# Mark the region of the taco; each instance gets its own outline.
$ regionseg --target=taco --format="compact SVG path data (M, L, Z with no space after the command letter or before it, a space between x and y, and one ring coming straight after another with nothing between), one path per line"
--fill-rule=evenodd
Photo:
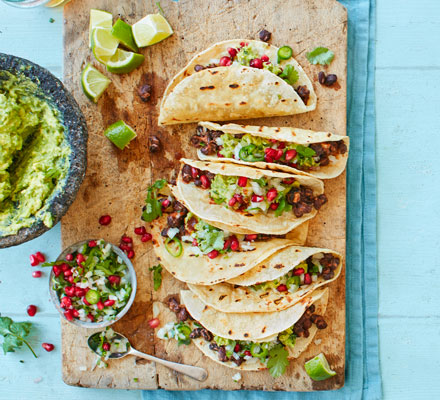
M289 115L307 112L315 109L317 100L311 81L290 53L288 59L279 59L277 47L260 41L236 39L220 42L198 54L175 76L166 88L160 107L159 124L164 125L194 122L204 120L223 121L227 120Z
M295 304L318 288L337 279L342 269L341 256L335 252L327 249L290 246L279 250L269 258L239 277L209 287L192 284L188 284L189 289L199 297L203 302L217 310L228 313L272 312L284 310Z
M290 359L297 358L307 347L312 341L319 328L324 330L327 326L324 316L328 301L328 289L316 291L310 296L286 310L274 313L250 313L246 314L222 313L206 305L194 294L189 291L181 291L181 306L173 296L168 301L168 306L177 316L178 322L171 321L177 319L170 316L169 310L163 310L158 317L162 321L170 321L158 330L157 336L164 340L175 339L180 344L188 345L192 342L207 356L216 362L227 367L242 370L255 371L267 369L275 377L282 375L285 371Z
M244 229L248 232L271 234L285 234L316 215L317 211L327 202L322 181L316 178L273 171L256 169L246 166L222 163L212 163L181 159L182 165L177 181L177 187L180 195L190 211L207 220L214 226L218 223L230 226L232 231L239 229Z
M190 141L191 145L197 148L198 157L205 161L231 162L263 169L277 170L297 174L302 174L323 179L335 178L343 172L346 166L348 155L349 140L348 136L341 136L328 132L320 132L288 127L275 127L242 125L234 124L221 125L210 122L200 122L196 134L192 136Z

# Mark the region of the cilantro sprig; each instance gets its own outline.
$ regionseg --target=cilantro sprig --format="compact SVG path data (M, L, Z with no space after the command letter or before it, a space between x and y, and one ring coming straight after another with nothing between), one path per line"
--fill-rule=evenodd
M283 79L289 84L292 85L297 82L299 78L299 74L291 64L289 64L285 66L283 71L282 72L279 76Z
M3 337L3 341L2 345L5 356L9 352L14 352L24 344L30 349L30 350L36 359L37 356L32 348L25 338L29 335L32 325L31 323L27 322L14 322L11 318L7 317L0 317L0 333Z
M334 58L334 52L324 47L318 47L306 54L306 56L310 63L316 65L316 64L325 65L330 65Z
M286 369L289 364L288 357L288 352L282 344L278 344L269 351L269 358L267 364L270 374L275 378L279 377L284 373Z
M142 215L142 219L147 222L151 222L158 217L162 216L162 208L160 203L157 198L158 191L164 187L167 182L164 178L160 180L157 180L154 184L149 187L147 191L147 196L145 201L146 205L145 210Z
M153 272L153 278L154 286L154 290L158 290L160 288L162 281L162 277L161 273L163 269L160 263L157 265L149 268L149 270Z

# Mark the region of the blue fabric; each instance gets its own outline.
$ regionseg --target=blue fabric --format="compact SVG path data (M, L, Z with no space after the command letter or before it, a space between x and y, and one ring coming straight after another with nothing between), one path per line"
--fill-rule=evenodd
M350 154L348 166L347 195L347 279L346 283L347 313L346 374L345 386L337 391L306 393L277 393L249 391L232 392L205 390L190 393L192 400L220 399L225 400L273 400L335 400L382 399L382 394L378 350L378 330L377 321L378 299L376 253L376 182L375 159L375 112L374 91L375 43L375 0L339 0L348 9L348 131L350 138ZM190 395L186 392L158 391L143 391L143 400L155 400L184 399Z

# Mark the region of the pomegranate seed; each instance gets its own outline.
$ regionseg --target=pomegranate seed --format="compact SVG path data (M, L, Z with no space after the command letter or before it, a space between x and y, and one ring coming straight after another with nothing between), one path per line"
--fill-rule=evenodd
M96 304L98 309L101 310L105 309L104 308L104 305L102 301L100 299Z
M237 49L233 48L228 48L227 50L231 58L234 58L237 54Z
M120 277L116 275L110 275L108 278L109 282L113 285L117 284L116 285L120 283Z
M104 302L104 306L109 307L113 306L115 304L115 300L107 300Z
M198 178L199 174L200 171L198 171L200 170L194 167L191 167L191 174L194 179Z
M279 142L278 145L278 149L284 149L286 145L286 143L284 142Z
M66 296L63 296L60 302L62 308L70 308L72 306L72 302L70 298Z
M251 60L249 66L255 68L262 69L263 67L263 61L261 59L257 58Z
M36 314L37 311L37 307L34 305L29 305L27 308L27 314L32 317Z
M63 262L60 266L61 270L64 272L70 269L70 266L68 264L64 263Z
M105 226L110 224L112 219L110 215L104 215L99 218L99 224Z
M234 194L234 196L233 196L237 201L237 202L241 204L242 202L243 204L243 196L240 194Z
M37 255L32 254L31 256L30 254L30 260L31 266L36 266L40 263L36 256Z
M42 263L46 261L46 259L44 255L40 252L39 251L35 253L35 257L36 257L38 261Z
M298 167L297 163L289 163L289 167L290 166L294 168L298 168Z
M270 148L265 148L264 153L272 157L275 157L277 153L277 150L274 149L269 147Z
M244 177L239 177L238 182L237 181L238 186L243 187L244 187L248 184L247 183L248 178Z
M307 272L304 276L304 284L307 284L308 285L312 283L312 278L310 274L308 273Z
M85 296L82 300L85 305L90 306L90 303L86 300Z
M267 55L263 55L262 57L261 55L261 61L263 62L267 62L269 61L269 57Z
M72 254L68 253L70 254L67 254L65 258L67 262L68 261L73 261L74 258Z
M236 344L234 348L235 353L236 352L239 352L241 350L241 346L238 344Z
M42 272L40 271L33 271L32 273L32 277L35 278L40 278L42 276Z
M121 241L128 244L133 242L132 238L125 235L121 237Z
M143 242L147 242L151 240L152 239L152 235L150 233L146 233L142 235L141 240Z
M229 66L233 63L232 62L231 58L227 56L222 56L219 62L220 67L221 66Z
M134 229L134 233L141 236L146 234L146 228L143 226L139 227L137 227Z
M229 238L225 240L223 250L227 250L230 246L232 242L233 241Z
M216 258L219 254L220 253L216 250L213 250L206 255L211 259L212 259Z
M231 239L231 243L230 247L232 251L237 251L239 248L239 242L238 240L234 235Z
M241 42L240 45L242 47L244 47L248 45L249 44L245 42Z
M263 196L255 195L256 194L252 195L251 200L253 202L262 202L264 200Z
M80 264L85 261L85 257L82 255L84 254L78 253L76 257L76 260L77 264Z
M206 175L202 175L200 178L200 179L202 183L202 187L206 189L210 188L211 184L210 180L209 179Z
M198 243L196 239L193 239L192 244L193 246L197 247L198 245Z
M54 345L49 343L42 343L42 347L48 352L50 352L54 350Z
M245 235L245 240L248 241L252 241L256 240L258 235L256 234L247 234L249 235Z
M130 259L134 258L135 256L135 252L132 250L131 250L127 253L127 257Z
M248 356L252 356L251 352L249 350L245 350L247 351L244 351L244 355Z
M219 152L217 153L217 157L222 158L226 157L225 156Z
M75 294L75 287L71 286L66 286L64 289L66 295L70 297L73 297Z
M72 310L68 310L63 313L65 317L68 321L72 321L74 317L73 316L73 312Z
M171 203L169 199L166 199L162 201L162 209L167 209L165 208L169 207L170 203Z
M86 293L84 289L83 288L75 287L75 294L77 297L81 297L85 296Z
M278 143L278 140L276 139L269 139L269 143L270 142L275 144Z
M233 197L228 201L228 205L231 207L232 207L236 204L237 200L235 197Z
M264 157L266 162L271 163L273 163L274 160L273 157L266 154L265 153L265 157Z
M155 318L149 321L148 322L149 326L154 329L158 327L160 323L160 320L157 318Z
M278 208L279 204L280 203L272 203L271 202L270 207L272 210L276 210Z
M72 270L69 269L69 270L64 271L63 275L64 275L65 278L72 276Z
M104 342L102 345L102 347L104 351L109 351L110 349L110 344L108 342Z
M130 251L131 249L131 247L129 245L125 244L121 244L120 243L119 248L122 250L126 252Z
M280 284L277 288L278 291L281 292L287 291L287 286L284 284Z
M79 316L79 311L75 309L72 309L72 315L76 318L80 317Z
M282 149L278 149L277 151L276 149L276 153L274 157L275 160L279 160L283 155L284 151Z
M285 179L281 182L284 184L290 185L294 183L295 182L295 178L289 178Z
M92 240L88 242L88 246L92 248L97 246L97 242L94 240Z
M74 277L72 276L70 276L66 278L67 281L72 284L74 283Z
M274 201L278 194L277 190L275 188L272 188L267 192L266 196L268 201L270 202Z
M292 149L291 150L287 150L285 156L286 161L289 161L295 158L297 154L296 150Z
M93 323L94 319L94 316L90 313L87 315L87 319L88 317Z
M303 274L304 273L304 269L302 268L296 268L298 269L294 269L293 274L295 276L299 276Z

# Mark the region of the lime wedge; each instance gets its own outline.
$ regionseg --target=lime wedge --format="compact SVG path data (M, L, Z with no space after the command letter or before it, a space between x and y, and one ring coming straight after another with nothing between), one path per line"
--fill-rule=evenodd
M118 19L113 26L111 30L111 34L122 44L131 51L138 52L139 50L134 40L132 29L131 25L125 22L120 19Z
M83 90L87 97L96 103L100 97L109 85L111 81L104 75L92 66L89 63L82 72L81 77L81 82Z
M173 32L172 28L167 21L162 15L158 14L149 14L134 24L132 28L133 32L134 39L138 47L142 47L149 46L159 42L170 36Z
M317 381L321 381L329 378L337 374L331 369L323 353L319 354L305 363L305 369L307 373L313 380Z
M119 41L113 37L111 33L111 29L107 28L98 27L93 29L92 36L92 49L93 53L97 60L105 65L109 58L115 54L118 47Z
M90 11L89 34L89 46L91 49L92 45L91 38L93 29L97 27L111 28L112 26L112 14L106 11L101 10L97 9L91 9Z
M107 61L106 65L109 72L113 73L122 74L131 72L142 64L145 58L142 54L135 53L117 49L116 54Z
M121 120L111 125L105 130L104 135L115 145L122 150L127 146L129 142L137 136L134 130L123 121Z

